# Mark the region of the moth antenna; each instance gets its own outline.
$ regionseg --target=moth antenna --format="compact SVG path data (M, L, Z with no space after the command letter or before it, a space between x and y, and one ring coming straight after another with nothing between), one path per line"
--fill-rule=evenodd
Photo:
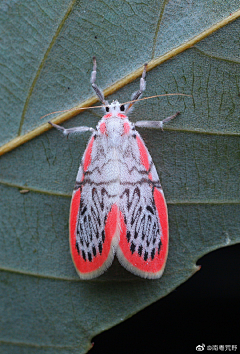
M51 112L40 117L40 119L44 119L43 118L52 114L61 113L75 111L86 110L88 109L101 108L106 106L102 105L100 106L92 106L86 107L72 108L67 110L63 110Z
M43 118L52 114L62 113L67 112L74 111L78 111L90 109L103 108L108 106L108 103L107 105L93 106L86 107L72 108L67 110L63 110L51 112L40 117L40 119L44 119ZM122 103L124 105L133 103L132 106L135 102L139 101L146 100L159 97L170 96L174 96L176 95L181 96L192 97L192 95L185 94L179 93L172 93L168 94L163 94L157 95L141 98L134 100L129 101ZM130 108L128 105L128 112Z
M170 96L179 96L194 97L191 95L179 93L171 93L169 94L162 94L150 96L148 97L140 98L133 100L122 103L123 105L128 104L134 103L131 106L135 103L136 102L144 100L146 100L159 97ZM130 107L130 106L128 106L128 111Z

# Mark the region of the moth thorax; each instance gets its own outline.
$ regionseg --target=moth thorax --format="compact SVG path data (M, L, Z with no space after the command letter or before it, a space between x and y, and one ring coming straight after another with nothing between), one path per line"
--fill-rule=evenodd
M124 130L124 126L122 118L114 117L107 120L106 121L106 131L108 138L110 144L114 146L118 146L122 144L122 137Z

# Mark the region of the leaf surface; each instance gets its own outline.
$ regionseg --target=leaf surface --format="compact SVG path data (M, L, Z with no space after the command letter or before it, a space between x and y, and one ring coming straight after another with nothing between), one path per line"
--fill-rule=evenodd
M65 138L52 130L20 146L1 157L0 178L1 197L0 204L0 274L1 278L0 301L0 342L3 353L84 353L91 347L90 341L93 336L118 323L167 294L195 273L196 262L201 256L217 248L239 242L240 215L239 194L240 155L239 130L240 83L239 66L240 21L236 20L190 48L148 72L146 96L177 92L193 95L190 97L166 97L139 102L130 118L134 122L138 120L160 120L181 110L180 115L166 127L165 131L139 129L151 153L161 180L169 208L170 238L169 256L163 277L159 280L143 280L128 273L117 262L102 276L92 281L80 281L71 262L68 241L68 215L72 190L81 158L89 138L88 134ZM96 54L98 61L97 83L104 89L134 73L146 62L152 62L182 45L190 43L191 39L225 19L239 9L239 1L218 2L201 0L196 4L191 1L126 1L105 1L59 1L55 3L28 1L2 2L0 6L1 28L1 124L0 141L3 146L44 124L39 118L49 112L74 107L93 95L89 80L92 68L91 57ZM68 122L64 126L86 125L95 127L101 116L101 110L88 110ZM128 101L132 94L139 86L139 79L133 81L128 83L108 99L118 98L122 102ZM21 189L28 189L29 193L21 194Z

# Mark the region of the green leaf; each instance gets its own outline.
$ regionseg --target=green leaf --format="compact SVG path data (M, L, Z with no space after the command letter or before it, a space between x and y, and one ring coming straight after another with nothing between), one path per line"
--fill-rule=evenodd
M196 4L189 1L119 1L54 1L6 1L0 3L1 35L0 69L1 73L1 124L0 141L3 147L2 152L11 151L1 157L0 178L1 197L0 202L0 271L1 277L0 300L0 335L1 351L5 353L85 353L91 346L90 341L93 336L118 323L167 294L195 273L196 262L201 256L217 248L239 242L240 217L239 192L240 157L239 134L240 79L239 66L240 20L224 25L240 16L239 1L218 2L200 0ZM139 68L146 62L150 62L146 95L180 92L193 95L189 98L177 96L147 100L139 103L130 117L133 122L140 120L159 120L181 110L180 115L166 127L165 131L139 129L149 149L158 170L169 208L170 242L169 256L163 278L154 281L141 279L125 271L116 261L104 275L92 281L80 281L71 260L68 243L68 217L71 194L80 161L89 137L85 134L66 139L52 130L30 141L43 122L39 118L48 112L71 108L91 97L93 93L89 82L93 55L97 55L98 65L97 82L105 90L118 81L121 89L108 99L117 98L124 103L139 86ZM101 116L100 110L89 110L69 121L65 126L87 125L95 127ZM196 44L213 31L216 33ZM20 193L22 189L29 190L29 193ZM173 59L166 61L165 54ZM166 62L160 66L161 60Z

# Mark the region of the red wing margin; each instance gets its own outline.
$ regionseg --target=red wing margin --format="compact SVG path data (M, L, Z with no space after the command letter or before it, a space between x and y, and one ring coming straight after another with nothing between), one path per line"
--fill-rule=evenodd
M81 279L90 279L100 276L111 264L114 257L114 247L112 247L114 240L119 238L119 228L117 228L118 213L118 209L115 204L112 206L107 214L100 213L97 209L98 204L91 204L90 206L81 199L80 188L73 193L73 194L70 212L70 248L73 261L77 271Z
M151 279L160 278L164 270L168 252L168 223L167 208L162 191L156 188L153 188L152 199L148 200L148 205L141 203L140 190L137 186L131 196L123 195L122 202L120 209L124 215L125 227L121 227L120 241L117 250L117 255L120 262L126 269L139 276Z

